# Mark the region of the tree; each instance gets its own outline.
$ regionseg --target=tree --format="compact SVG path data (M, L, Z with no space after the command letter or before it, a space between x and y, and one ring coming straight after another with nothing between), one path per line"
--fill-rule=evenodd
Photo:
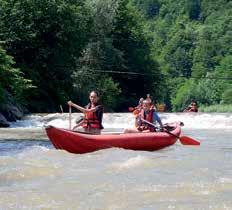
M160 2L157 0L149 0L145 1L141 0L133 0L133 2L138 9L146 16L144 17L151 18L152 18L156 16L157 15L158 15L160 7Z
M186 0L186 7L187 13L190 19L194 20L198 20L200 16L201 9L200 0Z
M44 111L48 107L54 110L57 105L65 101L71 93L72 81L71 75L76 63L77 58L80 56L81 51L87 42L91 25L91 18L88 10L82 0L55 1L45 0L42 1L32 0L21 1L17 0L1 0L1 10L2 12L0 17L1 27L0 39L5 41L5 45L7 52L15 58L16 66L22 69L26 77L32 80L34 85L38 87L36 90L30 92L30 109L33 111Z
M114 0L99 0L89 2L94 19L93 26L93 33L88 44L82 53L82 55L78 61L77 69L74 73L75 87L76 92L83 93L79 96L85 95L88 89L92 88L101 90L103 88L107 94L114 93L110 91L113 87L115 95L121 93L118 98L116 110L126 110L128 106L135 100L142 95L150 91L157 90L153 87L158 87L160 81L156 81L160 78L158 66L152 59L150 55L150 47L144 30L143 19L135 9L128 1L124 0L112 1ZM112 103L108 101L104 102L109 105ZM101 85L103 84L107 85L104 89ZM103 80L109 81L108 85ZM140 76L146 74L151 76ZM131 72L136 73L131 76ZM107 96L105 100L110 99ZM113 71L113 75L109 73Z
M122 52L125 63L118 71L123 71L128 72L128 74L116 76L115 74L114 79L119 82L120 80L120 86L127 102L123 105L125 106L131 103L131 98L144 96L148 92L153 92L153 95L160 95L159 89L161 81L161 75L159 67L155 59L152 58L151 54L150 35L147 31L145 26L145 21L141 15L132 4L126 2L128 1L121 1L115 21L113 34L114 46ZM129 72L138 73L133 75L129 74Z
M25 92L26 89L32 88L31 83L31 81L26 79L23 77L23 73L18 69L13 67L15 63L12 56L7 55L5 50L0 46L0 100L2 101L7 100L4 96L4 91L7 91L14 95L18 100L19 102L23 103L24 96Z
M123 64L122 52L113 46L112 31L113 25L117 10L118 6L118 1L106 0L108 1L99 0L97 1L88 1L88 7L91 8L91 12L93 20L92 31L89 41L85 48L82 50L82 54L77 62L77 66L75 70L72 75L73 79L74 92L78 95L78 98L81 103L86 103L85 96L90 90L94 89L99 91L102 96L102 100L106 105L106 107L112 107L109 109L115 108L116 104L114 102L112 94L116 96L120 93L120 89L115 81L106 72L116 68L116 67L120 68Z

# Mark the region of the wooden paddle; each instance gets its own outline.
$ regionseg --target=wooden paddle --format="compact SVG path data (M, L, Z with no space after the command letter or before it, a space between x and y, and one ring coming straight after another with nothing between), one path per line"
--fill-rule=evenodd
M61 103L60 106L61 112L63 115L63 109Z
M69 104L69 130L71 130L71 116L72 112L72 108Z
M165 132L179 139L182 144L185 145L200 145L200 142L196 140L191 138L192 137L184 136L178 136L172 133L166 129L164 127L164 132ZM146 120L142 119L141 119L142 121L156 128L156 126L152 123Z

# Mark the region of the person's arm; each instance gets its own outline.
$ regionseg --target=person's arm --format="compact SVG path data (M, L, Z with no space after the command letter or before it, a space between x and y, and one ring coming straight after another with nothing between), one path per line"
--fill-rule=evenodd
M192 106L190 104L186 109L185 108L183 112L189 112L192 108Z
M135 127L137 127L141 126L142 123L141 119L141 115L138 115L135 120Z
M159 123L161 128L163 128L163 125L161 119L156 112L153 112L153 119Z
M82 121L75 125L72 130L74 130L79 127L83 125L84 121L83 119Z
M68 101L68 105L74 107L80 111L83 112L85 112L86 109L76 104L71 101Z
M100 106L97 106L93 108L87 109L76 104L71 101L68 101L68 105L75 107L75 108L84 113L89 112L95 112L98 108Z

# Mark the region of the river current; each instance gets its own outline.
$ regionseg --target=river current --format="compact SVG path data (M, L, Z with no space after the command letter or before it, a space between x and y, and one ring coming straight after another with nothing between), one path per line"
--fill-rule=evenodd
M201 146L185 146L178 142L174 145L154 152L134 151L115 148L79 155L55 149L45 134L44 125L50 124L59 127L69 128L68 113L58 114L38 114L26 116L23 120L12 123L10 128L0 128L0 209L52 209L105 210L138 210L199 209L228 210L232 208L232 113L159 113L163 122L182 121L185 125L182 129L182 135L187 135L201 142ZM106 131L121 131L125 128L133 127L133 115L129 113L105 113L103 122ZM72 116L72 125L76 119L81 116L75 112Z

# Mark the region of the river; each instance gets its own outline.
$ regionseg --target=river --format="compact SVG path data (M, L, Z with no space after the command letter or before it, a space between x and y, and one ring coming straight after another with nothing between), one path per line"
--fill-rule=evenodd
M164 122L182 121L185 125L182 129L182 135L187 135L201 142L201 146L185 146L179 143L164 149L152 152L124 150L114 148L80 155L54 149L46 135L43 126L48 124L68 128L68 114L38 114L26 116L23 120L12 123L10 128L0 128L0 209L52 209L105 210L152 210L157 209L161 210L176 209L190 210L195 209L210 209L215 210L232 209L232 113L160 113L161 118ZM104 117L105 130L115 130L120 131L127 127L133 126L133 117L131 113L118 113L112 114L106 113ZM80 114L72 114L72 123L78 118Z

